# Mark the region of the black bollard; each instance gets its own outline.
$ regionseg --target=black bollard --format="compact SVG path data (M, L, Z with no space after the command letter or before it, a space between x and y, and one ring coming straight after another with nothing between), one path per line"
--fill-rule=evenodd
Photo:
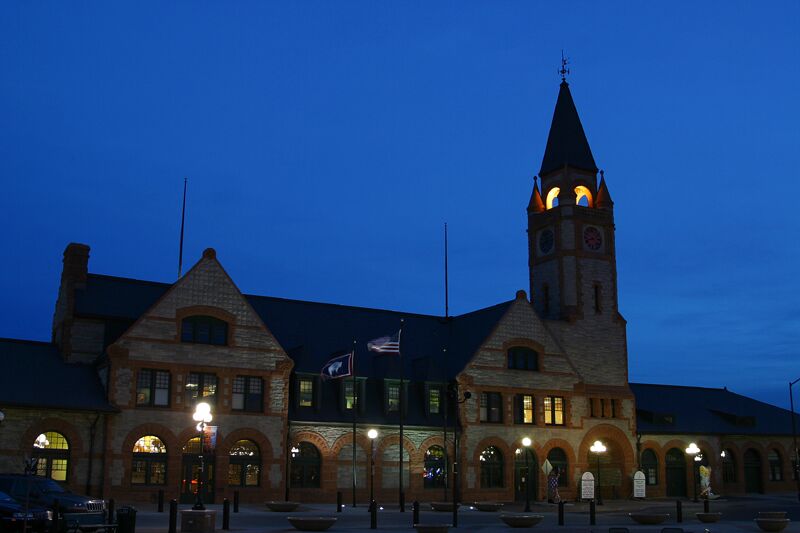
M405 494L404 492L400 492L399 503L400 501L400 512L405 512Z
M116 522L115 509L115 501L112 497L108 501L107 513L108 519L108 523L114 523Z
M177 500L175 499L170 500L169 513L169 528L168 533L176 533L177 529Z
M54 499L53 508L52 532L53 533L59 533L60 529L60 512L59 503L58 499Z
M703 503L704 503L704 513L709 513L710 511L710 504L708 499L705 499Z
M417 524L419 523L419 502L415 500L412 504L412 527Z
M223 502L223 507L222 530L230 530L230 503L228 499L224 497Z
M163 489L159 489L158 494L158 506L157 510L160 514L164 512L164 491Z
M377 505L375 500L372 500L370 506L370 529L377 529Z
M239 491L235 489L234 493L233 506L233 512L238 514L239 510Z
M336 512L341 514L342 510L342 492L338 490L337 495Z
M453 511L452 524L454 528L458 528L458 503L454 499L453 504Z
M590 525L596 525L596 503L594 499L590 501Z
M677 523L682 523L682 504L681 500L676 500L676 519Z
M563 501L559 501L558 506L558 525L560 526L564 526L565 524L565 518L564 514L565 508L565 504Z

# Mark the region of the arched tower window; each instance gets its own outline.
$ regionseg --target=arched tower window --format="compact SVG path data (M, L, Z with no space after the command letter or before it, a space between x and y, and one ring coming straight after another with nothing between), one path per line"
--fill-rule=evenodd
M579 205L587 207L593 207L593 201L591 192L586 186L580 185L576 186L574 190L576 195L576 205Z
M546 209L550 209L558 205L558 196L560 192L560 187L554 187L547 193L546 200Z
M641 460L643 473L645 473L647 485L658 485L658 459L655 453L652 449L647 449L642 452L642 456Z
M70 455L69 450L69 444L66 438L60 433L52 431L48 431L39 435L34 442L31 456L35 461L35 469L37 475L48 477L58 481L66 481L68 472Z
M568 462L566 454L562 448L554 448L548 453L547 460L550 462L554 469L558 468L558 486L563 487L568 486Z
M481 452L479 459L480 459L481 488L502 488L504 484L504 477L503 473L504 469L503 458L502 452L495 446L489 446Z
M321 459L320 453L314 445L308 442L300 442L299 444L291 448L291 464L290 479L292 488L320 488Z
M437 445L433 445L425 452L424 463L424 488L439 488L444 487L446 472L444 454L444 448Z
M232 486L239 486L243 487L258 486L260 482L260 476L261 462L260 451L256 443L250 440L239 440L234 444L229 453L229 461L228 484Z
M783 481L782 465L781 457L778 451L773 449L769 451L768 457L769 469L769 481Z
M181 325L181 342L204 344L219 345L227 345L228 329L228 323L214 317L197 315L184 318Z
M149 435L144 436L137 440L133 447L133 454L131 466L131 484L157 485L166 485L167 449L162 440L158 436Z
M731 449L727 449L722 452L724 454L722 457L722 465L723 483L734 483L737 481L735 457Z

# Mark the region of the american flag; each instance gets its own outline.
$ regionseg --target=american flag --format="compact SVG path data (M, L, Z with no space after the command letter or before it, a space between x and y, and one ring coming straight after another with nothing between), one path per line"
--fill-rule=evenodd
M400 354L400 330L394 335L381 337L373 340L367 343L368 350L379 353L390 354Z

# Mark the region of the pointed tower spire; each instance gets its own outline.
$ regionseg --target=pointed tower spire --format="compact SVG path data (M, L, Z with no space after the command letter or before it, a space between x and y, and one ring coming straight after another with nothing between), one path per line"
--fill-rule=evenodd
M539 190L537 176L534 176L534 186L532 194L527 210L529 212L541 212L545 210L545 205Z
M604 171L600 169L600 181L596 198L595 204L597 208L604 209L613 209L614 204L609 191L606 184L604 180Z
M597 168L576 108L567 83L563 76L567 72L562 64L562 80L552 120L544 156L539 174L541 176L567 166L596 173Z

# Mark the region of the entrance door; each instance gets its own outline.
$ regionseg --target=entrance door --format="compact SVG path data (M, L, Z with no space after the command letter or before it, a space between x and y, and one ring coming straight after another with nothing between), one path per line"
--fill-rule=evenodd
M760 455L755 449L748 449L744 455L745 493L763 493L762 480L762 464Z
M532 450L529 450L528 457L528 469L525 465L525 449L518 449L519 453L515 453L515 500L524 502L526 499L526 483L530 482L530 500L535 502L538 498L538 475L539 469L538 460ZM527 474L530 469L530 476Z
M687 495L686 488L686 466L684 454L682 451L676 448L672 448L667 452L665 460L666 472L666 494L670 497L684 497Z
M189 454L185 454L182 461L181 494L180 503L194 503L196 500L196 495L199 484L200 468L200 459L198 455ZM204 469L201 498L203 503L214 503L214 486L215 472L213 456L209 455L205 455L203 461L204 465Z

